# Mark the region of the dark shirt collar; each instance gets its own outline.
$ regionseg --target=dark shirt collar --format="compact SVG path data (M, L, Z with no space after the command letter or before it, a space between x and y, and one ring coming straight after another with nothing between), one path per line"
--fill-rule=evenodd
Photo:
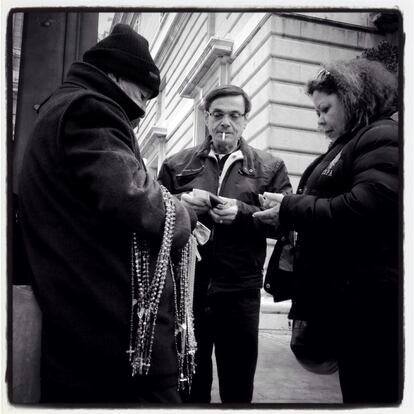
M255 163L254 163L256 156L253 150L247 143L242 136L240 137L238 146L234 151L240 150L243 155L242 166L241 170L245 175L254 176L256 173ZM196 154L198 157L207 158L211 150L211 144L212 138L209 134L206 138L203 143L199 145Z
M221 154L216 152L214 149L213 143L211 139L210 143L210 147L215 154L217 158L222 158L227 157L232 153L238 151L240 149L240 145L241 139L239 139L237 146L230 152L225 154Z

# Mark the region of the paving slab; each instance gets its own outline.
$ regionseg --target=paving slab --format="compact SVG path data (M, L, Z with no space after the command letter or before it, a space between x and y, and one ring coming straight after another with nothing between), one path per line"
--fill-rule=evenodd
M255 379L255 388L252 402L259 404L305 404L311 406L315 404L342 404L342 398L337 373L330 375L318 375L307 371L298 363L290 349L290 325L286 315L290 307L288 303L273 304L266 296L262 302L259 337L259 351L258 362ZM212 403L220 403L217 375L215 371L212 392Z

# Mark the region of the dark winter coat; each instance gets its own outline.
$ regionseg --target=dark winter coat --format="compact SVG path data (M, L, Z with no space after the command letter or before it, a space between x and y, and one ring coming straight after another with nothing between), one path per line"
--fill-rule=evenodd
M157 251L162 237L165 212L159 184L149 178L138 150L131 124L143 111L105 74L93 66L83 63L73 63L65 81L43 106L26 150L20 181L20 197L23 234L34 279L34 289L43 313L42 377L60 384L82 385L121 384L131 378L128 356L131 297L130 273L131 269L131 236L133 231L150 242L151 248ZM159 310L150 376L158 384L173 384L176 380L177 365L174 339L172 281L168 277ZM184 246L191 232L190 217L185 208L176 199L176 222L173 244L174 249Z
M297 195L284 196L280 210L280 223L285 227L298 232L294 267L297 284L296 300L297 306L292 308L293 316L305 319L314 312L329 313L329 300L333 306L340 304L340 298L344 298L346 306L351 306L349 300L369 303L372 298L387 297L395 299L398 285L399 265L399 155L398 124L390 119L381 119L365 127L338 138L326 153L317 158L305 171L299 184Z
M258 195L266 191L288 193L292 191L286 168L282 160L270 154L252 147L241 138L239 150L230 155L222 175L221 184L219 180L220 174L217 158L211 150L211 136L195 148L186 149L166 159L160 171L159 180L174 194L188 192L196 188L206 190L219 195L237 200L238 212L234 221L229 225L215 224L207 213L198 218L213 231L208 243L200 249L202 260L197 264L196 287L202 290L209 284L209 292L255 289L262 287L262 273L266 252L266 238L270 229L252 218L253 213L260 210Z

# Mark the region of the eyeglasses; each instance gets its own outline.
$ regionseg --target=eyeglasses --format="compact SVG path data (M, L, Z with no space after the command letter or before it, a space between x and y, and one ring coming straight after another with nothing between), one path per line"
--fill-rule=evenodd
M237 121L241 119L246 114L241 114L241 113L237 111L227 112L218 111L214 111L211 113L207 111L208 114L216 121L222 120L226 114L227 114L232 121Z
M316 79L324 80L329 77L332 78L332 77L331 73L327 70L323 68L317 73Z

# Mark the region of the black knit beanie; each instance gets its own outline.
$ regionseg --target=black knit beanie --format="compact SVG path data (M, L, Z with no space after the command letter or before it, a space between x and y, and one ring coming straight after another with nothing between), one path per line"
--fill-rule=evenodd
M113 29L110 35L99 42L93 47L85 52L83 56L83 61L97 67L105 72L120 76L130 81L141 85L149 89L153 92L151 98L157 96L159 92L160 78L159 70L150 55L148 41L143 37L137 33L129 26L125 24L117 24Z

